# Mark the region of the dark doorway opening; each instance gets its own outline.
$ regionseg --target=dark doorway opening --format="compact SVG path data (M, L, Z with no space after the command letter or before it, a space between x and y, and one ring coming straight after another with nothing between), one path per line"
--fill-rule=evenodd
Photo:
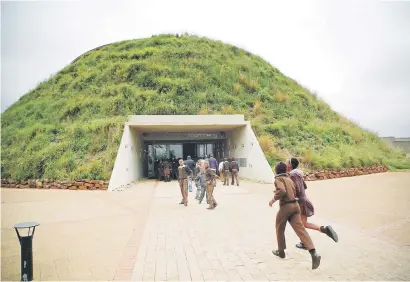
M187 158L187 156L191 156L191 158L195 159L197 158L195 150L196 148L196 144L194 143L184 143L183 146L183 159L186 160Z
M177 161L181 158L186 161L188 154L195 161L201 158L207 157L212 153L219 163L225 155L225 140L214 140L182 141L164 141L157 142L153 141L144 142L144 152L143 159L144 175L149 178L158 178L158 166L161 160L175 159Z

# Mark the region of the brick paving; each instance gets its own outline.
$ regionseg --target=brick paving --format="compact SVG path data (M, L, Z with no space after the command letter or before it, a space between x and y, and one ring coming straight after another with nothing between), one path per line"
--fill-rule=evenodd
M272 187L243 181L241 187L224 187L220 183L216 189L216 196L219 206L213 211L206 210L206 204L199 205L193 198L195 193L190 193L190 203L186 208L178 204L180 197L176 183L161 183L156 191L148 221L144 231L132 277L133 281L159 281L172 280L191 281L256 280L261 281L284 280L410 280L410 219L409 212L410 190L405 188L405 183L410 183L410 173L388 173L383 174L308 183L308 194L315 205L317 214L311 221L331 224L339 234L340 242L336 243L324 235L314 231L309 231L322 258L322 263L319 269L312 271L309 253L293 246L299 241L289 226L287 230L287 257L284 261L273 256L270 251L276 247L274 224L274 218L278 207L268 208L268 202L272 195Z
M17 222L36 220L42 225L36 230L34 242L34 280L83 280L186 281L231 280L235 281L256 280L410 280L410 190L406 186L410 181L410 173L387 173L308 183L308 196L314 204L317 213L311 221L318 223L331 224L339 234L340 242L335 243L324 235L314 231L309 231L322 258L322 263L318 270L312 271L308 252L297 249L293 245L299 241L289 226L287 230L287 257L284 261L275 257L270 253L276 246L274 223L277 206L269 209L268 202L272 195L272 186L242 181L240 187L223 187L220 183L216 189L216 196L219 206L213 211L206 210L206 203L199 204L193 200L194 193L189 193L190 201L188 207L177 204L180 200L179 189L176 182L167 183L146 181L124 192L39 190L2 189L1 258L1 280L19 280L19 245L14 231L11 227Z
M141 182L136 189L130 189L126 191L112 193L105 191L81 191L26 189L1 189L2 202L1 243L1 280L19 280L20 270L20 248L15 231L12 227L16 222L31 221L38 221L40 225L35 232L33 245L34 269L34 280L63 281L71 280L84 281L100 281L130 279L133 266L150 205L155 189L155 182ZM127 270L127 263L132 265Z

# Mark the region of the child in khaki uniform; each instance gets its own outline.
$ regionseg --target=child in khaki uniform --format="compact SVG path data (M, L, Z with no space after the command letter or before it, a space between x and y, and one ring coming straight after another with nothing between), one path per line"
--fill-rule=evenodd
M312 269L319 268L321 257L316 251L314 245L301 220L301 211L296 199L296 191L293 183L286 173L287 165L283 162L279 162L275 167L275 175L274 186L275 184L274 198L269 202L269 206L272 206L274 202L279 201L280 207L276 217L276 229L278 249L271 252L275 255L281 258L285 258L285 254L284 250L286 249L285 230L288 221L299 238L311 255L312 259Z

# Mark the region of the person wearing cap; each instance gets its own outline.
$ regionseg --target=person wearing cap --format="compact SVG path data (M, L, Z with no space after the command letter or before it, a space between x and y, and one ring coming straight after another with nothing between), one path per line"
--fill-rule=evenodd
M336 242L338 242L338 236L337 234L330 225L326 226L319 226L315 224L307 222L307 218L314 215L314 207L307 197L306 192L307 186L304 180L304 176L303 171L299 169L299 162L297 158L292 157L288 159L287 164L290 179L292 180L295 186L296 192L297 197L301 212L301 219L303 224L305 228L318 231L325 234ZM296 244L296 248L305 249L305 245L301 242Z
M269 203L270 208L277 201L279 201L279 210L276 217L276 230L278 249L271 252L275 255L283 259L286 256L285 251L286 247L285 232L287 222L289 222L295 232L299 238L311 255L312 261L312 269L318 268L320 264L321 256L317 253L311 238L303 225L301 218L301 211L296 198L296 190L292 180L288 176L286 172L287 170L287 165L283 162L279 162L275 167L275 174L274 185L275 187L273 199Z
M227 159L228 158L225 158L223 164L223 168L224 184L222 185L226 185L229 186L229 176L231 168L230 164Z
M236 183L238 187L239 185L238 175L239 171L239 166L237 162L236 162L234 157L232 157L231 166L231 172L232 180L231 185L234 185L236 180Z
M192 177L193 172L192 171L188 166L184 165L184 161L181 159L179 160L178 175L178 179L182 197L180 204L184 204L186 207L188 203L188 178Z

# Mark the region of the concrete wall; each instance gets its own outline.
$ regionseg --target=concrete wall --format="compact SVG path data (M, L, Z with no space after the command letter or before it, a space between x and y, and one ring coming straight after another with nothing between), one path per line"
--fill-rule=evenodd
M134 182L139 179L143 176L142 158L140 149L142 149L142 135L135 128L131 128L127 122L124 126L124 130L120 145L118 151L116 159L108 189L110 191L120 189L126 185Z
M240 167L240 176L247 179L269 183L272 183L274 175L272 170L265 156L251 127L248 121L246 126L227 132L227 144L228 148L227 153L229 157L242 158L247 158L247 167Z
M158 124L167 125L165 124L178 125L195 124L202 125L204 124L209 125L213 125L226 124L233 125L237 124L244 125L244 115L133 115L128 117L128 123L131 125L154 125Z
M391 146L402 150L408 154L410 153L410 138L403 138L387 137L383 137L380 139L382 139L388 143Z
M393 143L394 145L395 146L403 150L407 153L410 153L410 138L396 138L395 142Z
M222 131L226 132L227 140L227 146L230 150L225 150L225 156L247 159L246 167L240 167L240 177L258 181L271 183L273 178L273 173L262 151L251 127L249 122L244 121L244 115L217 115L195 116L130 116L128 121L124 126L124 131L114 166L108 189L111 191L121 189L143 177L143 166L144 162L142 150L143 150L143 143L142 132L178 131L182 129L191 132L212 129L216 131Z

